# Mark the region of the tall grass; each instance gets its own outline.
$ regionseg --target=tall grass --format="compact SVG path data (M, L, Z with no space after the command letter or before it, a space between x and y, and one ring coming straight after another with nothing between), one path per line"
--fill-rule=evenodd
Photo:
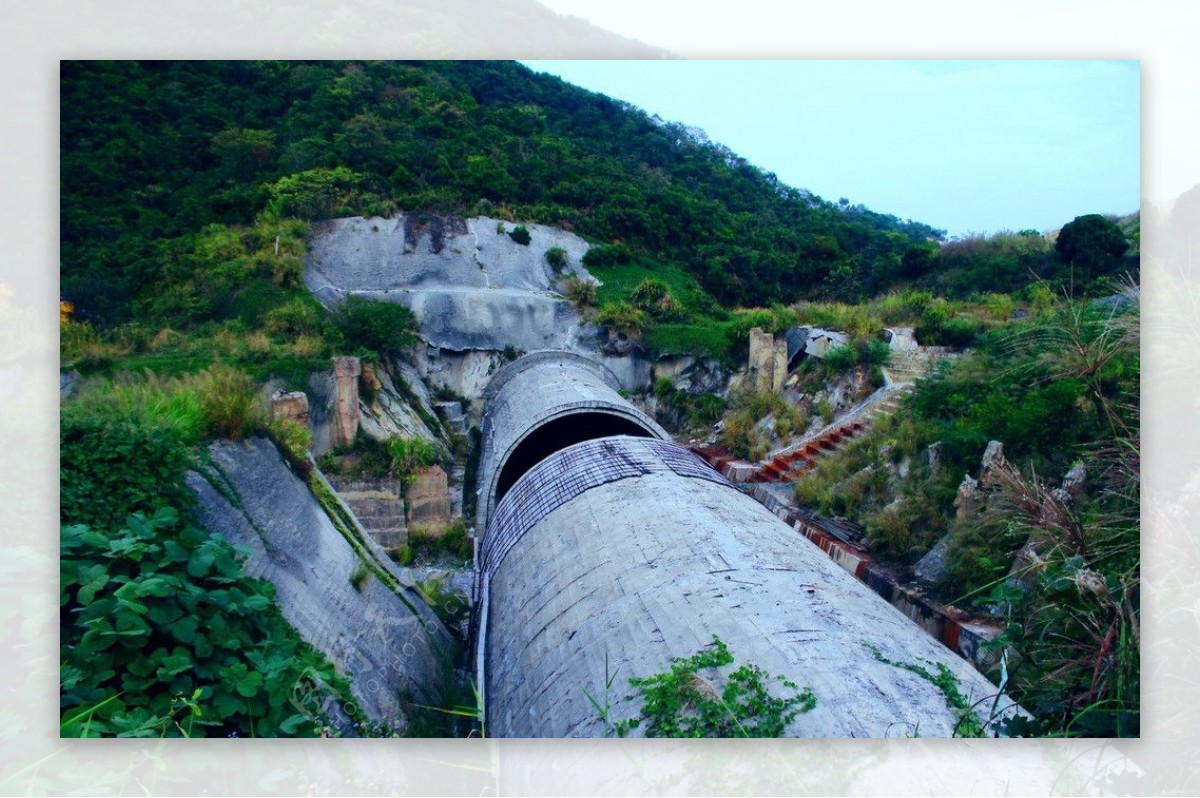
M137 420L152 426L165 425L175 429L187 445L215 438L238 439L265 427L265 411L254 380L248 375L228 365L216 364L196 374L164 378L147 371L140 374L125 374L116 379L94 379L86 383L76 399L63 409L65 413Z

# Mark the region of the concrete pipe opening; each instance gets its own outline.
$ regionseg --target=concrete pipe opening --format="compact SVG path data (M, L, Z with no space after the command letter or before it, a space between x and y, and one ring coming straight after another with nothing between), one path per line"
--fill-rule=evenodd
M518 444L505 461L496 482L495 500L498 504L517 480L535 466L550 456L577 443L620 435L635 437L656 437L652 431L631 418L604 412L586 411L570 414L554 419L534 429Z
M484 416L478 482L479 497L477 523L485 531L487 520L497 505L522 476L550 456L582 442L618 436L661 439L670 437L655 421L620 396L617 378L604 366L577 353L548 350L529 354L509 364L495 374L484 393L486 408Z

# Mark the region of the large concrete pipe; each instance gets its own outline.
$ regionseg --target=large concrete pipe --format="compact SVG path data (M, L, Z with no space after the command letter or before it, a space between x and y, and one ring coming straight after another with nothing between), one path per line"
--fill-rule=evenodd
M489 736L602 736L606 724L588 698L610 694L613 720L635 716L641 704L626 700L629 679L668 671L671 658L689 656L720 636L739 663L749 663L813 689L817 707L793 720L788 735L814 737L950 736L960 718L941 689L923 676L883 660L914 665L934 675L944 664L958 681L958 689L988 715L998 688L756 502L739 491L690 452L665 439L658 429L612 390L602 400L595 381L602 372L584 363L543 354L498 376L486 410L495 441L485 487L490 492L507 483L502 496L480 496L491 509L479 553L480 636L477 651ZM561 449L539 444L540 462L528 456L509 481L498 478L520 446L555 417L548 396L570 394L563 386L578 377L593 405L577 404L575 410L627 419L640 429L635 435L585 436L583 421L560 439ZM509 429L508 423L531 421L524 429ZM606 677L616 674L612 690L606 691Z
M491 513L522 474L551 454L577 442L616 435L670 439L664 429L618 394L619 381L606 367L582 355L558 350L544 350L525 355L502 368L493 376L484 392L485 413L482 425L481 453L477 481L479 488L477 526L485 529Z

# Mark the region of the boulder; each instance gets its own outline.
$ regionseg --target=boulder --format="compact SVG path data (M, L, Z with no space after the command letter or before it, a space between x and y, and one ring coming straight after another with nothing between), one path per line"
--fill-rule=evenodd
M285 392L281 390L275 390L270 396L270 414L273 421L287 420L300 424L308 429L310 423L309 402L307 394L302 391Z
M1007 468L1008 464L1003 453L1003 443L994 440L989 442L981 459L981 465L979 483L983 488L997 488L1001 483L1003 470Z
M984 494L980 489L980 482L966 473L958 489L954 502L956 510L956 521L961 522L973 517L981 510L985 502Z
M914 566L914 573L921 580L932 583L938 583L944 580L948 574L950 543L951 536L947 534L941 537L934 545Z
M1053 497L1063 504L1068 504L1077 499L1082 495L1087 476L1087 470L1082 463L1077 463L1064 475L1061 485L1051 491Z

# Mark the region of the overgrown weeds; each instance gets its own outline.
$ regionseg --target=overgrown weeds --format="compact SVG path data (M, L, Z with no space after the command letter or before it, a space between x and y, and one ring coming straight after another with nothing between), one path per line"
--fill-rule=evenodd
M619 736L626 736L633 728L642 728L646 737L780 737L798 716L813 709L818 701L811 690L780 676L770 676L754 664L744 664L724 674L720 670L735 663L726 643L714 634L712 644L690 657L673 659L669 670L653 676L629 678L629 684L637 689L642 701L639 716L612 722L610 706L601 707L589 694L590 701L604 713L606 726ZM779 697L772 695L767 686L767 681L777 681L792 694ZM613 673L605 690L611 686Z
M224 364L215 364L199 373L179 377L161 378L148 371L140 375L126 373L116 380L93 380L86 384L75 399L64 408L64 418L103 417L135 419L148 426L166 425L174 429L188 446L216 437L238 439L266 426L265 410L254 380L245 373Z

